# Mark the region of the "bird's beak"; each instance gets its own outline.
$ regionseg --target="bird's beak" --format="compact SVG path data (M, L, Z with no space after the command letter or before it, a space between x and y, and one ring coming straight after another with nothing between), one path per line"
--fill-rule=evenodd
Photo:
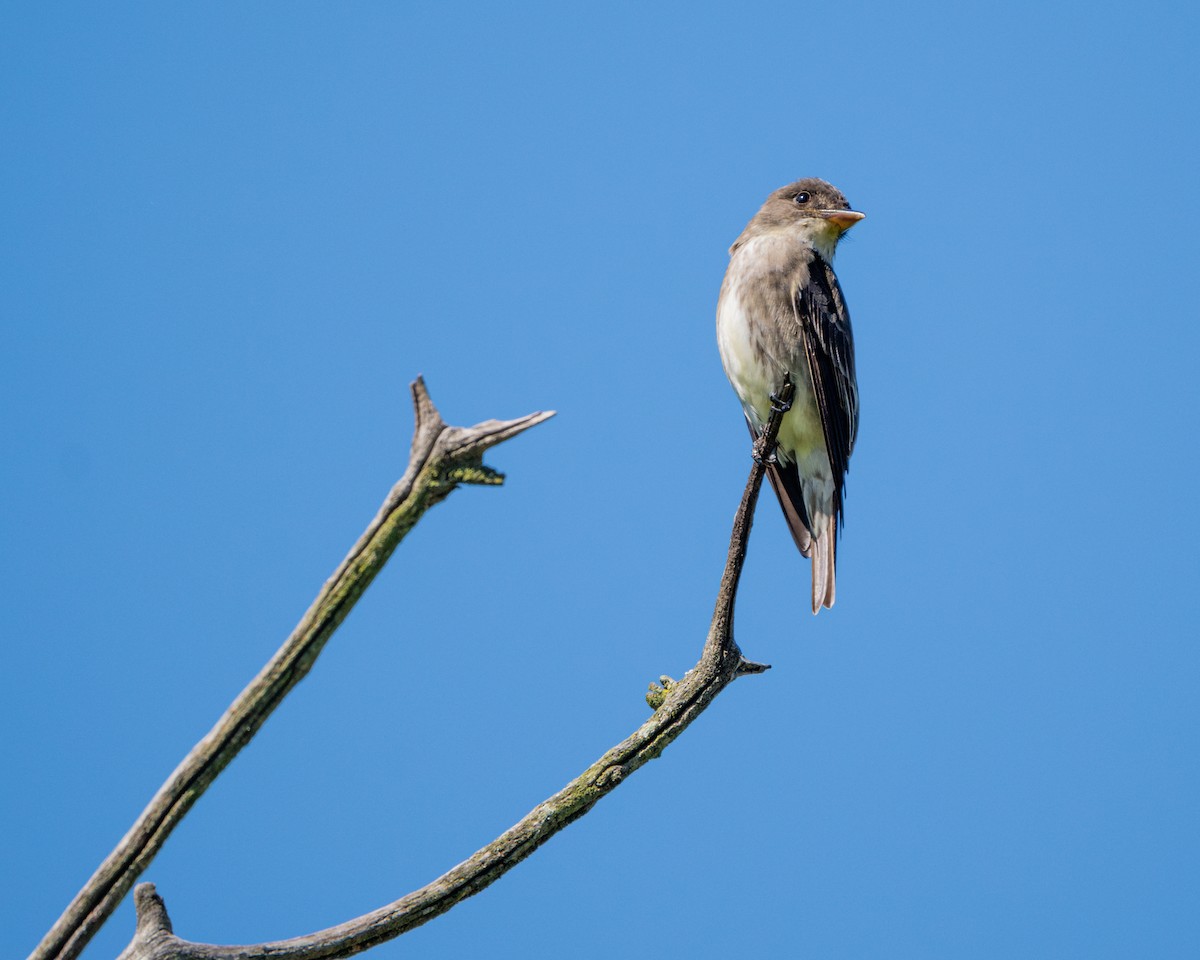
M827 211L822 211L822 216L843 231L847 230L865 217L864 213L851 210L831 210Z

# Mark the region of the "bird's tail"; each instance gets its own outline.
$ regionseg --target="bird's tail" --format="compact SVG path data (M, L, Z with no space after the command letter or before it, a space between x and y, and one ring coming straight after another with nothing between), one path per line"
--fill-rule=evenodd
M812 612L816 615L821 607L832 608L835 600L836 536L836 519L832 516L828 518L826 527L818 537L813 538L811 555L812 571Z
M790 531L801 554L812 561L812 610L815 615L822 606L828 608L833 606L835 598L836 535L837 522L834 516L827 517L824 529L815 537L810 531L799 475L794 464L769 464L767 475L778 497Z

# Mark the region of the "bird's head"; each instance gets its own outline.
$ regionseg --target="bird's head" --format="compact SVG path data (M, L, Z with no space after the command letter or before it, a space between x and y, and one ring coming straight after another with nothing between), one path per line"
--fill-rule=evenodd
M849 203L841 192L826 181L816 178L804 178L774 191L767 199L756 218L765 228L796 226L808 228L804 232L819 235L835 244L847 230L864 217L863 213L852 210Z

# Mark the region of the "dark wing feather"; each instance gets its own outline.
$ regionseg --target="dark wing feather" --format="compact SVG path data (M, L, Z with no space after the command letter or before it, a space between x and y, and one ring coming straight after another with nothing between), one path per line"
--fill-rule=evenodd
M805 510L802 487L798 469L795 463L785 464L776 463L768 465L767 475L781 505L789 530L800 553L807 558L813 555L813 538L809 529L810 523Z
M778 498L788 526L797 547L803 556L811 558L813 548L809 521L804 504L803 490L797 465L793 462L786 464L775 462L767 464L767 476ZM747 423L751 436L756 439L759 435L747 417Z
M808 364L835 483L834 509L840 528L845 479L858 428L859 406L854 360L853 335L849 316L841 289L830 265L818 255L814 255L810 268L809 281L797 295L797 307Z

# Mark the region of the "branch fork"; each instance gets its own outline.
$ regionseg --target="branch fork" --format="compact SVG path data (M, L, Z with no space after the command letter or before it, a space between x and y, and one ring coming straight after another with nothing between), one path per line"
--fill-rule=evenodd
M764 672L770 666L745 659L733 637L734 604L756 503L767 464L773 458L781 418L790 404L794 387L785 379L764 432L755 442L751 471L737 511L713 617L699 662L677 682L663 675L646 696L654 713L634 732L492 842L426 886L372 912L328 929L287 940L243 946L223 946L190 942L175 936L164 902L151 883L140 884L135 891L137 931L119 960L327 960L354 955L429 921L490 884L579 817L649 760L656 758L735 678ZM32 954L29 960L72 960L118 904L185 813L310 668L323 647L405 535L428 508L446 497L459 483L499 484L504 477L481 462L485 451L554 415L543 411L510 421L489 420L468 428L446 426L419 378L412 386L416 422L409 465L368 528L326 584L287 641L165 783L131 829Z
M429 508L447 497L459 483L501 483L502 476L481 463L485 451L554 416L553 412L537 412L511 421L489 420L467 428L447 426L432 401L421 377L411 387L415 416L415 427L408 467L360 538L326 583L288 639L166 781L120 843L105 860L31 955L30 960L72 960L110 915L192 805L253 736L282 700L307 674L326 643L374 579L401 540Z

